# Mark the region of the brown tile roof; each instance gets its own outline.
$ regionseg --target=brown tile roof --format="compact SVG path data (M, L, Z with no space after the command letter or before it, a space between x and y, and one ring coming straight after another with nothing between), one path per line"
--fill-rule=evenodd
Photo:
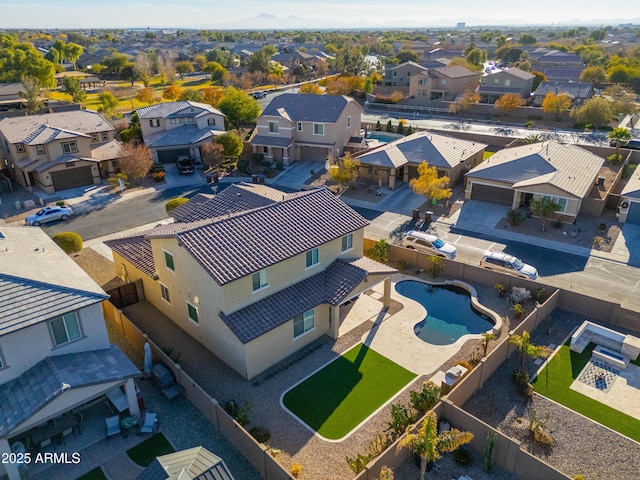
M369 222L325 188L290 194L279 202L226 217L219 217L205 224L176 235L185 248L220 285L228 283L360 229L365 227Z
M221 313L221 318L243 344L247 343L290 320L294 317L321 304L340 305L369 274L384 273L393 274L396 270L369 259L361 258L356 260L336 260L323 271L244 308L228 315Z
M144 236L153 230L139 233L134 236L126 237L103 242L115 252L134 265L149 277L153 277L155 273L155 267L150 240Z

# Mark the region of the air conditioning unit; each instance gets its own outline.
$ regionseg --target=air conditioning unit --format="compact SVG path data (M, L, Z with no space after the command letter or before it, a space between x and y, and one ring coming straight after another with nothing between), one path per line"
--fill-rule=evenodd
M604 186L605 181L605 177L603 176L599 176L598 178L597 176L597 181L596 185L600 186Z

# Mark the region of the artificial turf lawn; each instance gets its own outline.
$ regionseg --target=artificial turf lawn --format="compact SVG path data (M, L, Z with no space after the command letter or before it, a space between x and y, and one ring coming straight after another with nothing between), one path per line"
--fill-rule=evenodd
M176 452L162 433L158 433L139 444L126 451L127 455L137 464L143 467L147 467L156 457Z
M96 468L83 475L82 476L77 478L76 480L107 480L107 478L100 467L96 467Z
M592 351L595 347L591 342L581 354L571 351L567 341L550 360L534 381L533 386L536 392L555 401L636 441L640 441L640 420L634 418L575 391L570 389L571 383L576 379L591 357Z
M283 402L288 409L324 438L335 440L342 438L417 376L416 375L367 347L359 344L299 384L284 395Z

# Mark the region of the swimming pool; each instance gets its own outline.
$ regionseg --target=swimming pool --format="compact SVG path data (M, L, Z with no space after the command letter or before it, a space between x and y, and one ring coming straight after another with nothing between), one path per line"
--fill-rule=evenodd
M384 133L375 131L373 132L368 132L366 139L378 140L381 143L389 143L405 137L401 135L389 133Z
M427 317L414 326L414 330L417 336L425 342L436 345L446 345L453 344L464 335L473 334L478 334L489 331L495 326L488 315L478 312L471 306L471 294L462 287L454 285L432 285L412 280L407 280L395 284L396 291L400 294L416 301L423 305L427 311Z

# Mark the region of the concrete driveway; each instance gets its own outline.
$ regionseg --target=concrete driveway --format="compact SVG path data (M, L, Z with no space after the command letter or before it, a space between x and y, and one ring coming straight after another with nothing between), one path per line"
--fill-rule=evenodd
M269 182L269 183L277 185L281 184L293 188L300 189L304 187L306 182L314 175L311 171L317 173L325 168L325 162L301 161L297 161L287 167L276 177Z
M452 216L450 220L453 226L454 222L456 228L482 233L495 233L495 227L511 208L503 205L473 200L466 200L462 208Z

